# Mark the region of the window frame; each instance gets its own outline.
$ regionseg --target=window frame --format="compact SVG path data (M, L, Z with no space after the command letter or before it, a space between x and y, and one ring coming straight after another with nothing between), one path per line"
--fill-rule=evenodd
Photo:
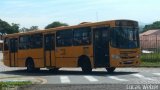
M18 44L19 42L18 49L20 50L29 49L30 47L30 35L23 35L19 36L19 38L18 42L19 40ZM21 37L22 38L24 39L22 43L21 41ZM21 46L22 46L22 47L21 48Z
M73 45L73 30L71 29L64 29L66 30L61 30L56 32L56 47L68 47ZM66 33L64 32L69 31ZM63 43L63 44L62 45L62 43Z
M46 51L49 50L55 50L55 34L45 34L44 37L44 48ZM47 42L46 44L46 38L50 39L49 40L48 44ZM49 45L51 46L48 46Z
M11 38L9 42L10 42L9 49L10 52L13 53L18 51L18 38Z
M9 40L10 40L7 36L4 40L4 51L8 51L9 49ZM6 42L7 40L7 44L6 46Z
M81 46L81 45L91 45L92 44L92 28L91 27L80 27L80 28L76 28L73 30L73 44L74 46ZM88 40L87 43L84 43L84 41L86 42L84 39L84 38L89 38L85 40ZM76 34L75 33L78 33L79 34L79 36L75 36ZM87 36L84 36L84 34L87 34ZM78 42L79 41L79 43L76 43L76 40ZM77 39L79 39L78 41ZM82 42L81 44L80 42ZM81 40L81 41L80 40Z
M33 49L43 48L43 33L34 33L36 34L31 34L30 37L30 48ZM39 43L39 44L38 45L38 43Z

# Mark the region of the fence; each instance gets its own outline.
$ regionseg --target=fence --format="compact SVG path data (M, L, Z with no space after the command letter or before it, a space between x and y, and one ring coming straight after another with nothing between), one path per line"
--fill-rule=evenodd
M145 65L153 66L160 66L160 35L142 35L144 36L140 36L140 41L141 51L141 55L142 65L143 65L147 66Z

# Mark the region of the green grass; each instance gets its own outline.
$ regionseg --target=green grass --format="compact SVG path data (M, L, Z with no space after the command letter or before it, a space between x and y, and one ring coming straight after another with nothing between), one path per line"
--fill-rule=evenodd
M160 62L156 63L158 62L142 62L140 66L143 66L148 67L146 66L151 67L160 67Z
M145 62L160 62L160 53L154 53L152 54L142 54L141 56L141 60Z
M152 53L148 54L142 54L141 57L141 62L142 62L140 66L160 66L160 53Z
M18 81L16 82L0 82L0 90L6 90L7 87L8 88L13 88L18 86L31 85L33 83L29 81ZM7 89L8 90L10 89Z

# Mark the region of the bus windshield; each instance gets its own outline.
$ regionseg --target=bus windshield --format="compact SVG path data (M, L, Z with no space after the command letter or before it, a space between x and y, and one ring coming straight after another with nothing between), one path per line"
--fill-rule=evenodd
M139 46L139 36L138 29L137 28L123 27L115 27L111 32L112 36L111 34L111 44L113 47L120 48L128 48L126 49L133 48L138 48Z

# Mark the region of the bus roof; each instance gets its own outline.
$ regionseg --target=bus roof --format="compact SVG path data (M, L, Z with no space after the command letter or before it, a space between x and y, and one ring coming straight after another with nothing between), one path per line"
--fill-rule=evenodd
M46 29L34 31L24 32L20 33L16 33L12 34L4 35L4 37L9 37L12 36L10 37L14 36L23 35L32 34L39 33L52 32L60 30L62 30L74 28L87 27L92 26L96 26L104 24L107 24L107 22L110 26L110 23L114 23L116 21L130 21L137 22L133 20L122 19L118 19L120 20L111 20L107 21L95 22L90 23L92 22L83 22L77 25L69 26L61 26L59 27Z

